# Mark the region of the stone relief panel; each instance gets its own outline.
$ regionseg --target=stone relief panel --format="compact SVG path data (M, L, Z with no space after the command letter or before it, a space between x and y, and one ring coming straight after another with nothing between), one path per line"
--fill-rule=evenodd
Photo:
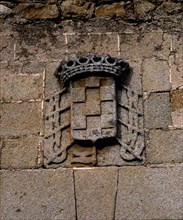
M93 166L118 165L140 163L144 162L144 142L143 119L143 114L142 95L127 85L129 81L132 73L128 63L121 59L107 55L96 56L92 54L89 54L84 57L74 57L68 60L60 62L55 74L60 84L60 91L45 100L45 126L44 149L44 163L45 167L56 167ZM114 160L106 161L108 157ZM105 157L105 162L100 158ZM105 149L108 149L104 155Z

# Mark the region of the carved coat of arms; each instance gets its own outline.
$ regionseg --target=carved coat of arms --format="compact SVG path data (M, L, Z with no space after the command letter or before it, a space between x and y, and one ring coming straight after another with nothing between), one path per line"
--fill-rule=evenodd
M139 97L127 88L124 83L130 71L129 64L122 59L109 56L105 54L100 56L90 54L84 57L75 57L61 62L56 71L56 76L62 86L61 91L46 100L49 104L46 117L44 142L45 148L44 153L46 166L54 165L56 166L67 159L68 150L73 147L76 161L80 162L79 157L85 157L84 164L89 159L90 153L96 156L96 151L95 147L101 143L104 145L108 143L108 141L118 143L121 147L121 157L126 160L132 160L134 159L143 160L143 144L139 147L139 140L143 138L143 131L140 126L140 118L142 115L138 107L139 103ZM79 152L79 146L83 147L92 146L92 151L88 153L84 151ZM126 128L127 132L124 142L121 131ZM120 100L123 92L127 100ZM126 111L128 115L128 121L126 121L125 114L123 119L123 115Z

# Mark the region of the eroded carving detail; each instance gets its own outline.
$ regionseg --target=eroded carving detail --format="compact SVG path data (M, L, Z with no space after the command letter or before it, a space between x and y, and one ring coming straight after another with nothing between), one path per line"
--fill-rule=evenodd
M121 59L111 57L108 55L103 55L99 57L90 54L85 57L78 57L62 62L57 69L56 74L63 88L61 91L46 100L47 105L46 108L45 133L44 144L45 166L50 166L55 167L60 165L69 166L96 165L97 161L96 147L98 142L103 141L107 145L109 139L116 143L117 141L121 147L120 155L122 159L129 161L134 160L143 160L144 137L142 111L142 99L141 95L136 93L123 84L124 80L129 71L129 65Z
M108 76L112 76L114 78L118 79L125 77L129 70L129 64L123 60L119 58L109 56L109 55L104 54L100 56L96 56L92 54L88 54L87 56L83 57L76 57L72 58L67 61L62 61L58 67L56 72L56 76L61 80L59 81L63 81L65 85L69 82L74 81L75 77L77 79L81 77L87 77L95 75L100 76L102 75L106 77Z
M70 97L68 92L67 89L63 89L52 97L45 99L48 103L45 120L45 128L44 147L45 165L47 166L50 164L58 164L63 162L67 157L67 149L71 146L73 145L74 141L71 136L70 115Z
M123 86L122 90L118 92L118 120L120 128L120 134L118 138L118 140L121 145L121 150L120 154L122 158L129 161L132 160L136 159L143 160L144 158L143 152L144 146L144 137L143 122L142 95L140 94L134 93L134 91L125 86Z

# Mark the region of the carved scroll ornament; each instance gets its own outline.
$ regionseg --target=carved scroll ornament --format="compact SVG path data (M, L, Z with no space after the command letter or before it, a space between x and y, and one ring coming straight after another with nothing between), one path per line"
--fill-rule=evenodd
M78 163L89 164L93 157L93 166L96 162L96 146L101 145L107 145L109 141L117 143L121 146L121 150L120 154L122 159L130 161L135 159L139 160L143 160L143 132L141 120L142 118L142 112L139 108L139 104L140 96L129 89L124 83L130 72L129 64L122 59L109 56L105 54L100 56L90 54L83 57L75 57L60 63L56 71L56 76L62 86L62 90L48 99L49 107L46 117L46 134L44 139L45 145L45 166L56 166L63 162L67 159L69 150L72 151L72 161ZM86 151L79 148L90 146Z

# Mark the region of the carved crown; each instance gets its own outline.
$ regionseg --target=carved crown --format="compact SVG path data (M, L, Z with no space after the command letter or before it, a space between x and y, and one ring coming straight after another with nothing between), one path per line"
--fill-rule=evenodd
M93 75L106 76L111 76L118 79L124 78L124 77L129 71L129 64L120 58L114 57L109 56L111 55L103 54L99 56L98 56L91 54L87 54L89 55L84 56L69 58L71 59L61 61L55 73L56 76L62 81L66 84L74 78L78 78L85 77Z

